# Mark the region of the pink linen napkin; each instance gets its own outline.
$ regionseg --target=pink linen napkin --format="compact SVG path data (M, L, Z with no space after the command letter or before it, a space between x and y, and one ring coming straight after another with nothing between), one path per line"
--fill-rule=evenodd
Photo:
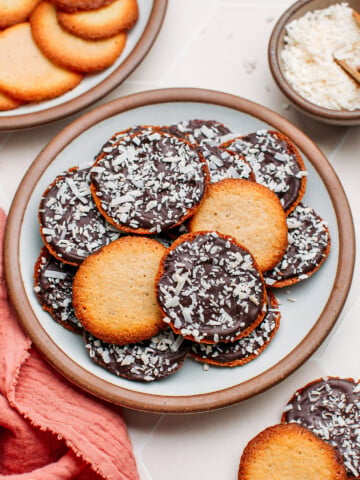
M1 254L0 269L0 479L27 480L139 480L132 448L120 409L88 395L65 380L47 363L41 357L18 325L16 316L8 302L4 279L3 264ZM3 238L6 216L0 208L0 252L3 252Z

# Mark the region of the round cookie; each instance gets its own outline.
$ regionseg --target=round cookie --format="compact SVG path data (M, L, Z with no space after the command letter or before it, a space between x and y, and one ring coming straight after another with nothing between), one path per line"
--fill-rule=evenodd
M39 2L41 0L0 0L0 30L7 28L18 23L24 22L29 16L32 11Z
M75 167L60 175L48 186L41 199L39 207L39 220L40 232L44 242L51 253L59 260L72 265L79 265L86 257L119 237L120 232L107 222L97 209L91 196L89 179L90 167L79 169Z
M89 40L78 37L64 30L59 24L57 18L56 8L48 2L44 1L37 6L30 18L31 28L34 39L38 46L49 59L58 65L64 68L85 73L94 72L105 69L114 63L125 47L127 35L123 32L109 38L97 40Z
M306 178L307 174L303 160L299 152L296 147L287 136L279 132L271 130L260 130L244 136L233 139L222 144L223 148L229 149L237 152L244 156L254 170L257 182L269 188L275 192L281 201L284 209L289 214L300 201L305 192L306 186Z
M254 437L246 446L240 460L238 480L342 480L346 480L347 478L344 466L335 449L306 429L296 424L278 424L267 428Z
M137 0L115 0L110 4L95 10L81 11L70 13L59 11L57 13L58 22L63 28L73 34L83 38L92 40L106 38L113 36L124 30L131 29L136 22L139 14Z
M250 362L257 357L267 348L279 327L281 316L277 300L272 292L268 292L266 315L260 323L249 335L234 342L224 343L219 342L215 344L193 343L191 348L190 355L198 361L219 366L228 367L240 366Z
M245 160L243 156L233 152L221 149L215 146L209 145L205 145L200 147L199 147L202 154L207 162L210 174L210 183L215 183L226 178L241 178L246 180L255 181L255 176L249 163Z
M359 442L360 404L360 384L352 379L332 377L325 377L311 382L296 391L285 408L282 417L282 422L294 422L301 425L311 431L320 438L324 440L337 449L343 459L349 478L360 478L360 446Z
M139 343L123 345L111 344L103 342L85 331L84 338L86 349L91 359L96 363L110 372L120 377L135 381L150 382L161 379L173 374L181 368L189 351L189 347L188 342L184 341L182 337L174 334L171 329L167 328L152 338Z
M231 131L227 126L217 120L195 119L181 121L167 127L170 131L172 130L173 134L187 138L192 144L205 145L207 144L216 146L222 143L222 137L227 136Z
M285 287L299 282L308 278L319 269L328 256L330 249L330 234L326 222L311 208L300 202L287 218L288 232L288 247L284 255L280 261L275 267L264 274L264 278L267 285L273 287Z
M0 92L0 111L4 111L13 109L17 108L23 104L24 102L19 101L2 92Z
M286 215L277 196L269 189L257 183L239 179L224 179L217 183L209 185L207 193L199 209L190 220L189 225L190 232L206 230L215 230L234 237L242 245L250 250L262 271L270 270L280 261L288 246Z
M156 289L158 302L165 316L163 320L177 333L190 340L206 343L229 342L248 335L264 318L266 307L266 292L262 276L251 254L231 237L214 232L197 232L199 233L183 235L172 244L162 259L156 279Z
M76 316L85 328L96 337L108 343L126 344L139 342L151 338L166 326L162 321L162 314L156 300L154 288L154 283L160 260L166 249L161 243L147 237L124 236L104 247L99 251L85 259L76 273L73 285L73 303Z
M72 304L72 289L73 279L76 272L76 268L61 262L51 256L47 249L43 247L36 262L34 270L34 290L38 300L43 309L49 313L53 319L64 327L72 331L79 333L83 330L80 323L77 319Z
M68 12L72 12L80 10L90 10L100 8L105 6L113 2L115 0L50 0L51 3L61 10Z
M105 152L98 157L91 171L91 190L97 207L108 221L122 230L140 234L157 233L177 225L193 214L199 206L203 198L208 180L208 172L205 161L197 151L186 141L165 133L157 132L144 133L122 138L109 153Z
M21 23L0 32L0 89L7 94L22 102L31 101L39 101L56 97L63 94L77 86L82 81L83 75L59 67L48 60L35 43L32 36L29 23Z

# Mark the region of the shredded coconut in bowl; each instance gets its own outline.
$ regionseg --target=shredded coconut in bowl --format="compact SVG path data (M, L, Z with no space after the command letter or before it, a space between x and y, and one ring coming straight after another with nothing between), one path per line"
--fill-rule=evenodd
M323 107L336 110L353 110L360 109L360 88L334 61L334 56L345 61L354 68L360 68L360 28L354 18L352 10L347 3L333 5L327 8L308 12L302 17L291 22L286 26L285 45L281 55L284 66L284 75L295 90L308 101Z

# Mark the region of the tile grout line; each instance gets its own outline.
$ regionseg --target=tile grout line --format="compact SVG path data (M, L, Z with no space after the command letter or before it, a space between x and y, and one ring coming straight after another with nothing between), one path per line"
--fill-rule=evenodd
M146 446L150 440L153 434L156 430L162 421L165 415L163 414L162 413L148 434L146 438L142 441L140 446L136 449L137 454L138 452L138 457L142 467L147 474L148 478L148 480L153 480L153 478L148 469L144 461L143 456L143 451Z

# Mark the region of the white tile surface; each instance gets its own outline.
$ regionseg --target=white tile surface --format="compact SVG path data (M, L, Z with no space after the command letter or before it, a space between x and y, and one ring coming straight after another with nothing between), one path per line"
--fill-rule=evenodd
M359 191L360 167L360 127L345 128L323 125L302 116L291 108L273 82L267 63L267 43L275 21L290 4L289 0L264 1L234 0L169 0L169 6L162 30L148 56L126 81L100 103L128 94L153 88L187 86L220 90L244 97L267 106L293 122L315 141L328 157L343 184L353 210L355 228L360 228ZM357 260L353 284L347 302L336 326L327 340L307 363L283 382L264 393L243 403L214 412L188 415L159 415L125 410L124 414L128 424L142 480L223 479L236 480L240 454L248 440L262 429L279 421L281 409L296 388L322 374L360 377L360 357L358 350L360 303L358 296L360 285L359 261ZM72 120L68 118L49 125L21 132L0 134L0 168L1 204L5 205L13 196L22 177L36 156L52 137Z

